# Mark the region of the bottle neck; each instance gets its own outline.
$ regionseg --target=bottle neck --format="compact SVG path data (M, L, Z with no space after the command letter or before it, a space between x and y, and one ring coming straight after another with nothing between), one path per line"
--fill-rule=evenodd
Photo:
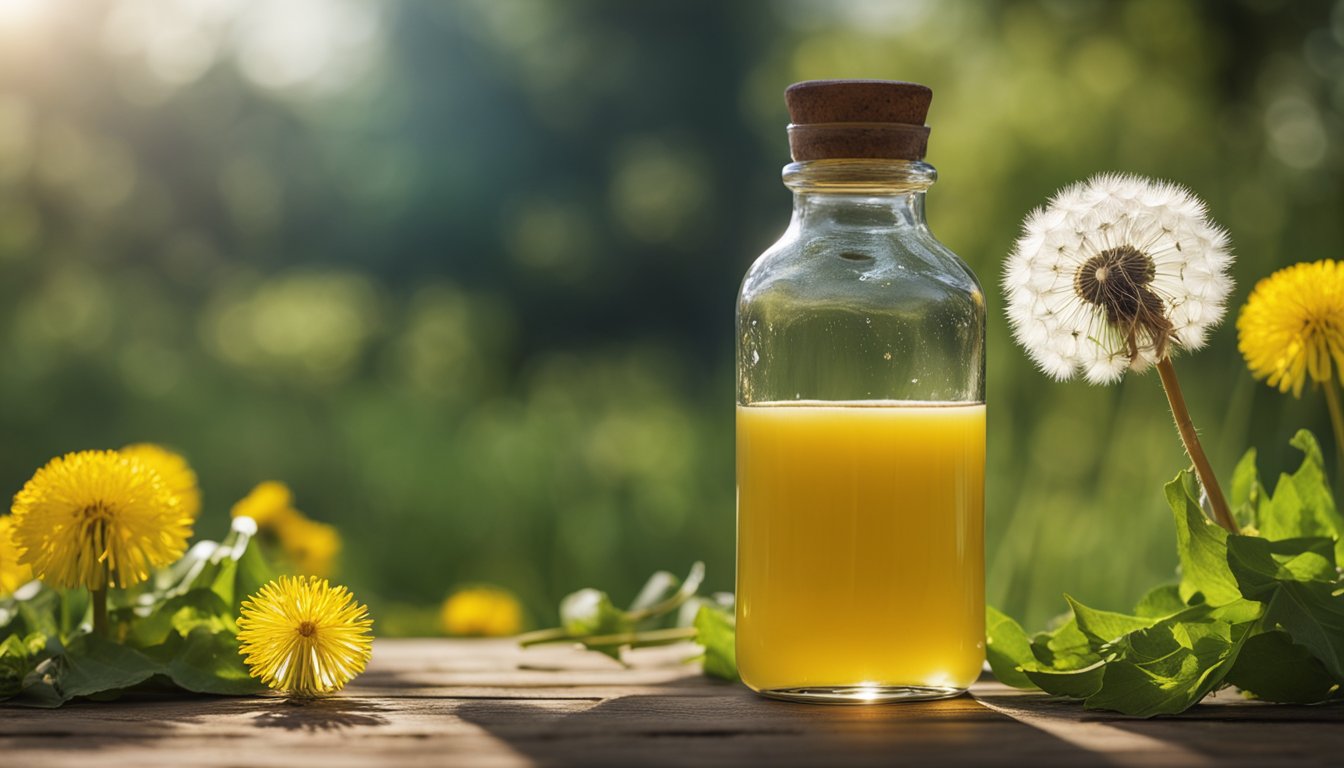
M783 169L784 184L795 193L792 227L926 228L924 201L926 191L936 180L936 171L931 165L918 161L879 159L829 159L791 163Z

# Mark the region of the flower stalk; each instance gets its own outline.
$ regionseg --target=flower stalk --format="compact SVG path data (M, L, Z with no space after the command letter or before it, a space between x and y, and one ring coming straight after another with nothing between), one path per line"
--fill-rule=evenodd
M595 648L643 647L668 644L695 639L698 631L693 627L674 627L637 632L633 631L599 635L577 635L569 633L563 628L555 628L535 631L519 635L517 639L521 647L529 647L542 644L566 642L581 643L591 649Z
M1169 356L1160 360L1156 366L1182 441L1209 500L1214 521L1230 532L1237 533L1239 529L1196 432L1173 365Z
M1339 473L1335 484L1344 483L1344 414L1341 410L1340 398L1334 380L1328 380L1321 383L1332 425L1335 443L1335 451L1339 467Z
M91 589L90 594L92 606L93 630L94 635L101 638L109 638L108 603L108 595L106 587L99 589Z

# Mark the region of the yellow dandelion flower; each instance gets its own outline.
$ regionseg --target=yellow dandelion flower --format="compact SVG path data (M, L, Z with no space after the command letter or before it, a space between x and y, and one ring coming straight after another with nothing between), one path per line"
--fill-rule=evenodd
M35 576L53 586L67 588L82 586L101 591L112 585L128 587L147 579L152 568L168 565L181 557L192 531L192 518L183 513L179 500L155 470L113 451L84 451L55 458L37 471L15 497L12 510L14 539L22 551L21 562L31 565Z
M194 520L198 517L201 507L201 495L198 485L197 475L183 456L160 445L149 443L140 443L126 446L120 450L121 454L146 464L157 472L173 493L177 494L183 513Z
M363 671L371 655L372 646L371 621L367 616L367 608L357 603L351 593L343 586L332 587L325 579L285 576L269 583L242 604L238 627L239 651L253 676L262 680L268 687L296 696L316 696L337 691Z
M231 517L247 516L251 518L262 528L271 528L298 513L293 507L293 496L291 490L285 484L275 481L266 481L257 485L241 500L232 506Z
M12 535L12 518L7 515L0 517L0 596L11 594L20 587L33 579L32 572L30 566L19 562L20 556L19 548Z
M1312 263L1300 263L1278 271L1258 283L1240 312L1237 322L1239 347L1253 375L1267 380L1270 385L1299 397L1308 378L1320 386L1327 403L1342 473L1344 469L1344 412L1334 380L1344 368L1344 265L1330 259Z
M1254 377L1266 379L1270 385L1299 397L1307 378L1320 384L1333 379L1335 369L1344 369L1344 265L1330 259L1287 267L1260 281L1255 287L1240 313L1237 324L1240 349Z
M299 574L321 577L332 575L336 558L342 547L342 540L337 529L330 525L310 519L296 512L281 521L275 528L277 538L283 551Z
M515 635L521 630L522 612L519 602L509 591L493 586L477 586L458 590L445 600L441 608L440 621L442 629L449 635L498 637Z

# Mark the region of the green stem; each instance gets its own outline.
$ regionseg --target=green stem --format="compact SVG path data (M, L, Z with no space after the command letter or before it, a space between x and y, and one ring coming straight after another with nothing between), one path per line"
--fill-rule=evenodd
M666 644L695 639L699 633L694 627L683 627L599 636L591 636L580 639L587 647L617 647L625 645L646 646Z
M637 632L631 632L603 635L572 635L561 628L545 629L518 636L519 643L524 647L541 644L558 642L581 643L590 648L595 646L606 647L617 647L625 645L643 646L665 644L694 639L697 635L697 630L692 627L679 627Z
M1335 451L1340 468L1340 472L1334 485L1338 487L1339 483L1344 482L1344 415L1341 411L1339 396L1333 377L1321 383L1330 416L1335 440Z
M1188 454L1194 465L1196 473L1209 499L1215 521L1231 533L1239 533L1239 528L1234 519L1193 424L1173 366L1169 357L1164 357L1156 366L1181 438Z
M546 629L534 631L522 634L517 637L520 646L525 647L533 645L569 640L574 639L561 627Z
M93 614L93 633L99 637L106 639L109 635L107 601L107 589L105 588L91 590L91 598Z

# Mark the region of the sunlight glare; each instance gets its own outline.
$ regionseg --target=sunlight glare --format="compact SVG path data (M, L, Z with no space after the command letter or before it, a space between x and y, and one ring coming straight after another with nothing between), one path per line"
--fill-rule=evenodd
M0 28L16 26L29 22L36 18L49 2L48 0L0 0Z

